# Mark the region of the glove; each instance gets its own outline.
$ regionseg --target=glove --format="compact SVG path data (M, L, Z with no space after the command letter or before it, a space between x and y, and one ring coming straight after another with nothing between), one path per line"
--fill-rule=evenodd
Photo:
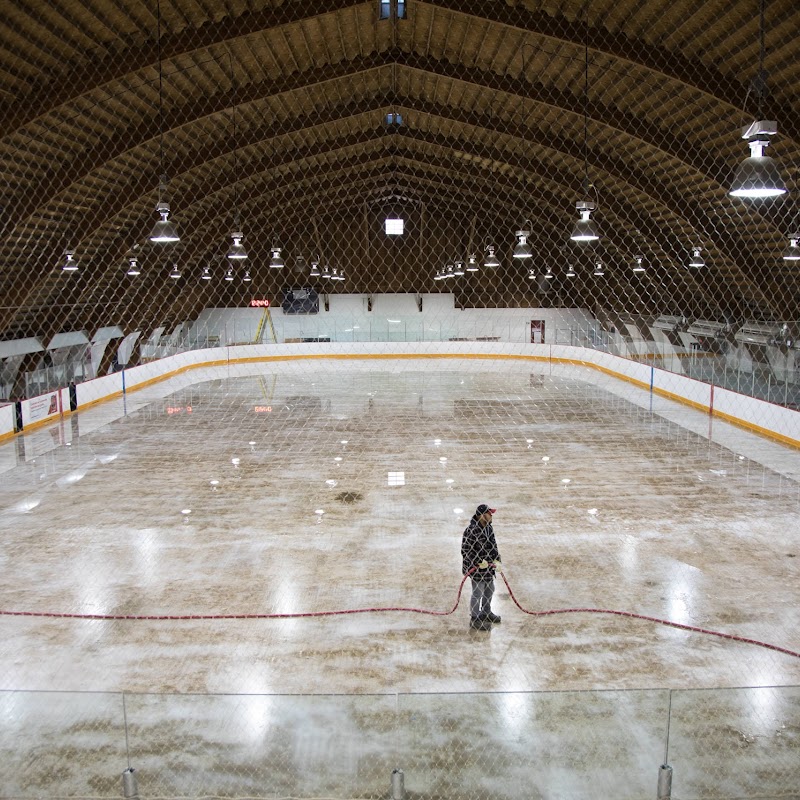
M487 569L489 566L488 562L485 559L478 564L478 568L481 569Z

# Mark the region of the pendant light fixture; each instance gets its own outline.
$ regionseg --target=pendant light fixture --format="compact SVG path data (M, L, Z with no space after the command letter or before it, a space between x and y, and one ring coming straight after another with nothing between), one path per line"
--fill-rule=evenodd
M496 254L496 247L492 244L487 244L486 247L487 254L484 263L484 267L490 269L496 268L500 266L500 262Z
M704 259L701 254L702 248L700 247L692 247L692 255L688 262L688 266L692 268L700 268L705 267L706 263Z
M230 260L244 260L248 258L248 255L244 247L241 242L244 237L243 233L238 230L231 233L231 237L233 242L227 253L227 258ZM238 226L238 214L234 224Z
M535 280L537 276L536 275L536 271L534 267L529 267L527 278L530 280Z
M67 272L73 272L78 270L78 265L74 258L74 250L66 250L64 254L64 261L61 270Z
M466 272L478 272L479 269L477 257L474 253L469 255L467 259Z
M434 277L434 281L441 281L444 277L442 273L442 269L437 267L436 272Z
M593 275L599 277L604 276L604 267L601 259L598 258L595 263L595 267Z
M233 70L232 59L229 52L231 76L231 83L233 90L232 115L233 163L233 179L234 199L233 203L234 217L234 230L230 235L233 242L227 253L227 259L237 261L245 260L249 257L242 243L244 236L240 219L238 189L238 135L236 114L237 110L236 82Z
M125 273L130 276L138 276L142 273L138 263L138 257L134 254L130 254L128 257L128 267Z
M748 141L751 153L739 166L735 172L730 191L731 196L751 199L768 198L785 194L787 190L776 163L772 158L763 154L764 149L769 143L769 137L777 134L777 122L773 120L763 120L762 115L763 100L767 93L767 74L764 69L765 39L765 0L760 0L760 32L759 69L751 84L757 96L757 120L742 130L742 138Z
M800 245L798 244L800 241L800 234L796 233L789 235L789 246L783 254L783 260L788 261L800 261Z
M224 279L225 281L229 282L233 281L234 278L233 273L233 269L232 267L228 267L225 274Z
M573 263L568 263L567 266L566 277L570 278L574 278L576 275L576 273L572 264Z
M453 273L456 277L460 277L465 274L464 261L459 258L455 260L453 267L454 267Z
M272 269L281 269L285 266L284 261L281 255L282 248L278 246L273 246L271 249L271 257L269 267Z
M576 208L581 218L576 222L570 237L572 241L581 242L593 242L599 240L600 235L595 222L590 217L591 213L596 210L596 205L589 197L591 186L589 175L588 156L588 93L589 89L588 82L589 59L588 38L588 21L586 27L586 37L584 45L584 86L583 109L584 136L583 147L584 158L583 199L576 202Z
M161 21L160 0L157 0L157 40L158 62L159 92L159 160L160 166L159 189L159 198L155 209L161 218L155 224L149 238L152 243L175 243L181 240L174 225L169 219L170 209L167 194L167 178L164 167L164 141L163 92L163 72L161 48Z
M319 257L312 257L311 264L310 277L320 277L319 262Z
M533 255L531 246L529 241L531 234L532 225L530 220L525 220L523 226L515 232L516 242L513 249L513 258L522 260L532 258Z
M170 272L169 277L174 280L180 279L181 275L180 271L179 271L177 263L174 263Z
M201 280L210 281L212 278L210 271L210 267L206 266L202 268Z
M249 269L245 269L242 281L246 283L251 282L250 270Z
M637 254L634 258L634 265L632 269L633 273L642 273L646 271L643 262L643 255Z

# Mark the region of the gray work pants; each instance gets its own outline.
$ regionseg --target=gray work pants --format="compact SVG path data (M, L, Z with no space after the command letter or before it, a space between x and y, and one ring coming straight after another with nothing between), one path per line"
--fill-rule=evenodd
M472 585L472 593L470 603L470 614L473 619L488 614L491 610L490 606L492 597L494 592L494 578L491 578L478 580L471 577Z

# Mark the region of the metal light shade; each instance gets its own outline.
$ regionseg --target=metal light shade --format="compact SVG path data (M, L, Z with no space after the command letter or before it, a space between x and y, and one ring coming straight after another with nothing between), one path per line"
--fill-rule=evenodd
M330 267L326 265L327 266L323 266L321 276L325 279L329 279L333 276L332 275Z
M440 268L437 268L434 278L435 281L441 281L443 278L442 272Z
M340 281L344 281L345 279L344 269L341 269L339 273L338 280Z
M643 265L643 256L635 256L635 265L633 268L633 272L644 272L645 268Z
M271 247L271 257L269 267L273 269L282 269L284 266L284 261L281 255L281 247Z
M553 275L551 267L547 266L546 272L544 276L545 279L552 279Z
M310 277L319 277L320 275L319 265L319 261L315 259L312 259L311 264Z
M773 197L785 194L787 190L776 163L771 157L763 155L763 149L768 143L764 140L750 141L751 156L744 160L736 170L729 194L735 197L755 199Z
M141 274L141 271L139 267L137 257L131 257L128 259L129 265L127 272L128 276L137 276Z
M536 278L536 272L534 268L530 268L527 276L529 280L535 280Z
M492 245L488 245L486 249L487 249L487 255L484 261L484 268L496 268L500 266L500 262L495 253L496 248Z
M594 273L592 273L596 276L604 276L604 269L602 261L598 260L596 263Z
M444 278L446 279L454 277L454 268L453 264L447 264L445 268Z
M149 238L150 241L156 243L173 243L181 241L173 224L168 218L170 211L169 204L164 202L159 202L155 208L161 217L155 224Z
M74 251L67 250L64 255L66 259L62 267L62 271L75 271L78 269L78 265L74 260Z
M800 260L800 246L797 245L800 240L800 236L793 236L795 235L789 237L790 241L790 245L784 253L782 259L788 261L796 261Z
M236 231L231 234L233 242L227 254L227 258L230 260L244 260L248 258L248 255L244 247L241 243L244 236L241 231Z
M468 256L467 262L466 271L471 272L475 272L479 271L479 268L476 255L472 254Z
M568 264L568 268L566 273L566 277L572 278L576 276L576 274L573 266Z
M701 248L695 247L693 249L693 253L690 259L689 258L688 266L692 268L702 268L707 264L701 255Z
M233 272L232 268L228 268L224 277L225 282L226 281L233 281Z
M457 259L454 264L454 276L463 276L465 273L463 260Z
M571 235L571 240L580 242L597 241L600 237L599 232L595 223L590 218L591 213L595 210L595 203L588 201L577 201L576 208L582 217L576 222Z
M251 280L250 272L249 270L245 270L243 278L243 282L251 282L252 278Z
M178 269L177 264L174 264L169 276L172 279L179 279L181 276L180 272Z
M527 239L530 235L530 230L518 230L516 233L517 241L513 249L513 258L520 259L525 259L532 258L533 255L531 246Z
M201 276L201 280L211 280L210 268L208 267L203 267L203 270Z

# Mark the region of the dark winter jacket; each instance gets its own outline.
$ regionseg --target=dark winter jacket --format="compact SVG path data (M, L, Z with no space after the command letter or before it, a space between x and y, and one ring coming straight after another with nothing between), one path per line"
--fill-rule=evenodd
M462 573L467 574L472 567L476 567L482 561L492 562L501 560L493 531L492 524L481 525L477 516L473 516L469 524L463 533L461 549L462 559ZM487 580L493 577L495 573L495 566L490 566L486 569L478 569L470 576L478 580Z

